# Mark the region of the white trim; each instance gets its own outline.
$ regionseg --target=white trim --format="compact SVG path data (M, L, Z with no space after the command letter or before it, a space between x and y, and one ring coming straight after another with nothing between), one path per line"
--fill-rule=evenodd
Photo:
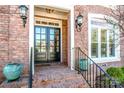
M30 13L33 15L29 15L29 24L30 22L29 27L30 27L29 30L29 68L30 66L30 52L32 46L34 48L34 22L33 24L34 20L33 18L34 18L33 14L34 16L34 11L30 11ZM35 70L34 65L34 53L33 51L32 58L32 72L34 75ZM30 5L30 10L34 10L34 6L32 5ZM34 49L32 50L34 51Z
M116 48L115 49L115 57L111 57L101 58L101 51L98 52L98 58L92 58L95 62L99 63L108 62L114 62L115 61L116 62L121 60L120 55L120 45ZM89 13L88 16L88 42L89 40L88 45L88 51L89 49L88 54L90 58L91 56L91 28L93 27L94 27L96 26L93 26L91 27L91 19L94 18L102 18L106 17L106 15L100 14L93 14ZM98 31L98 41L101 41L100 31ZM99 46L98 44L98 49L102 50L101 49L100 44ZM100 30L102 28L107 28L105 27L101 27L100 25L101 28L97 30ZM97 25L96 28L97 27L98 27ZM108 31L106 32L108 33ZM108 36L108 34L106 35ZM119 31L118 32L119 34Z
M60 62L62 63L63 62L63 58L62 51L63 50L62 45L62 33L63 31L62 26L62 22L61 20L60 32L61 34L60 35L61 41L60 39L61 45L60 49L61 53L61 57Z
M70 59L71 63L70 61L71 69L72 70L74 70L74 49L73 51L74 45L74 25L75 27L74 22L74 9L72 5L70 13L70 34L69 32L70 36L70 40L69 38L71 46L70 47L70 53L71 51L70 57L71 55ZM68 59L69 59L69 58L68 57Z
M112 62L116 62L121 61L121 58L113 57L109 58L107 58L95 59L92 58L93 61L97 63L103 63Z

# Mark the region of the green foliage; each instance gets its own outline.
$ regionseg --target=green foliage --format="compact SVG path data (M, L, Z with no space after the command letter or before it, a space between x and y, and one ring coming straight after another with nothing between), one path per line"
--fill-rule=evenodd
M111 76L116 78L124 76L123 75L123 73L121 69L119 68L113 67L111 67L107 69L107 73Z
M107 69L107 73L112 77L114 78L121 83L122 82L124 82L124 66L122 71L122 68L111 67Z
M121 69L124 75L124 67L121 67Z

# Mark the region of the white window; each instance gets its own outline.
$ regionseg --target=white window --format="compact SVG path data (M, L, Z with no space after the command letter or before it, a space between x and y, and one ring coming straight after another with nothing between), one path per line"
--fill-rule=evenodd
M116 28L110 24L106 23L106 21L102 18L100 18L94 17L93 16L89 18L89 56L97 62L97 61L100 62L108 62L120 60L120 54L119 45L117 45L117 43L119 40L119 35L118 31L119 32L117 28Z

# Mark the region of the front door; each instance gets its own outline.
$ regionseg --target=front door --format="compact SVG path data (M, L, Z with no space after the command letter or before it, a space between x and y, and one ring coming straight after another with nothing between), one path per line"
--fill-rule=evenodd
M46 62L56 62L60 61L60 29L58 28L47 27L35 26L35 29L34 34L35 32L34 41L34 45L35 43L34 47L35 49L34 53L35 59L34 57L36 63L37 61L38 63L41 62L41 63Z

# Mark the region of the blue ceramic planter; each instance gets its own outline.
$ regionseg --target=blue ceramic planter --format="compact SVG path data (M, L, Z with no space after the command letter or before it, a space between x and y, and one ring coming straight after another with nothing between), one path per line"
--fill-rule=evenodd
M23 69L23 65L18 63L9 63L11 64L7 64L3 69L3 73L6 78L8 81L17 79L18 78L19 78Z
M88 60L86 59L80 59L79 64L80 70L88 70L89 64L90 64Z

